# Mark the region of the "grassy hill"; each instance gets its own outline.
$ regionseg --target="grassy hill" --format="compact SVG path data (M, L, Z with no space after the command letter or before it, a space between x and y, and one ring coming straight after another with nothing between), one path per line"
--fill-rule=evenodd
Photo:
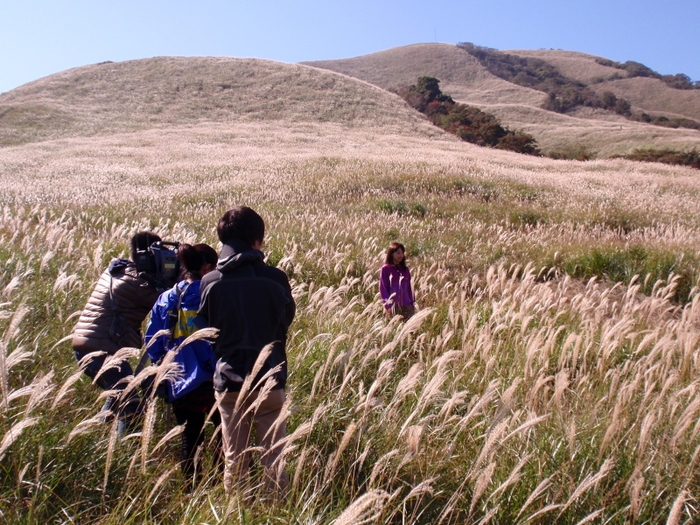
M522 130L535 136L544 153L550 153L570 148L585 150L601 158L628 153L637 148L668 148L682 150L700 147L700 134L695 130L662 128L644 123L631 121L606 111L578 110L571 114L564 115L541 109L547 94L508 82L491 74L473 57L455 46L444 44L417 44L344 60L306 62L313 66L328 69L361 79L387 89L413 83L420 75L432 76L441 80L441 90L459 102L476 106L483 110L495 114L508 128ZM597 92L611 91L630 100L634 108L657 114L677 114L694 119L700 104L694 104L700 91L673 90L657 79L636 78L591 84ZM520 56L531 56L549 61L570 77L585 82L621 75L619 69L598 64L592 56L579 53L535 51L513 51ZM646 85L644 81L653 81L656 94L648 94L638 87Z
M700 90L685 90L672 88L659 79L643 77L621 78L629 76L626 72L614 67L602 65L596 61L599 57L577 52L554 50L543 50L531 51L518 50L506 52L520 56L539 58L555 66L566 76L585 83L600 94L609 91L628 100L635 106L651 114L673 117L683 117L700 120Z
M394 95L362 81L308 66L233 59L155 59L75 69L3 94L5 138L20 137L0 149L0 519L16 524L53 523L132 525L147 523L379 523L694 523L700 491L700 400L700 179L695 169L614 159L579 162L528 156L471 145L435 128ZM112 258L128 254L128 238L138 230L153 229L165 239L219 246L214 226L223 211L236 204L250 204L266 219L265 257L289 275L298 311L289 335L288 432L282 455L291 482L287 500L267 500L256 478L229 497L224 493L208 424L200 482L188 493L178 468L178 428L170 428L163 400L147 398L144 429L118 441L115 427L94 417L104 401L78 368L67 340L97 278ZM419 311L409 322L386 318L378 296L378 272L391 241L405 243ZM488 98L487 82L509 94L523 121L537 110L535 93L479 72L484 83L452 77L453 84ZM603 128L609 138L624 122L594 114L556 117L573 128L589 121L592 141ZM430 66L431 46L409 46L418 55ZM140 349L123 349L123 357L136 363Z
M371 85L309 67L255 59L162 57L121 63L105 63L70 70L41 79L0 95L0 146L74 136L86 136L177 125L191 125L203 122L235 123L256 121L331 122L351 126L371 125L399 129L421 128L426 133L429 126L399 99Z

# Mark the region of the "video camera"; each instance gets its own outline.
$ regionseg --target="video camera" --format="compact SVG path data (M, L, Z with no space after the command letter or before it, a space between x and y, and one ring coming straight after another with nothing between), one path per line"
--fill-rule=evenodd
M177 256L177 250L180 244L179 242L157 241L144 250L137 250L135 257L135 264L140 277L155 287L158 291L163 291L172 287L177 282L180 272L180 266Z

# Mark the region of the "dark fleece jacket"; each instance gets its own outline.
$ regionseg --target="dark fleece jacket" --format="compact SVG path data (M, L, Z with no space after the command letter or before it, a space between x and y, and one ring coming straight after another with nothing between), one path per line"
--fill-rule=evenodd
M267 265L263 261L263 253L238 240L232 240L223 247L216 270L205 275L201 284L201 299L199 315L208 326L217 328L220 332L215 342L214 351L219 360L214 379L216 390L240 391L241 382L251 371L262 349L272 343L272 352L255 380L255 384L272 368L280 365L280 369L274 376L277 388L285 388L287 376L286 340L288 328L295 316L295 304L288 279L285 273L278 269Z

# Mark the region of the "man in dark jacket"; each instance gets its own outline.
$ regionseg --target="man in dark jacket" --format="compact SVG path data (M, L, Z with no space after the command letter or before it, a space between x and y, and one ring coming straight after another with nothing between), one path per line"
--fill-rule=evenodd
M97 282L73 331L72 347L76 358L85 367L84 372L103 390L124 390L133 371L128 361L123 360L102 371L105 361L123 347L141 348L142 342L141 325L155 303L160 293L155 287L139 277L134 261L137 251L146 250L152 243L162 240L155 233L143 231L134 235L131 240L131 259L120 258L112 260ZM122 400L116 393L108 398L102 411L105 416L115 414L119 415L119 428L120 434L134 422L140 401L136 394Z
M234 484L244 479L251 460L247 448L252 424L256 427L257 444L264 450L261 457L267 489L279 493L287 488L287 476L281 463L277 461L281 447L280 441L286 434L285 414L282 413L287 375L286 340L288 328L295 314L295 305L287 276L281 270L264 264L261 250L264 234L264 221L255 211L247 207L236 207L226 212L218 222L217 232L223 246L216 270L204 276L201 285L201 301L199 315L210 326L220 330L213 349L218 359L214 379L214 386L222 420L223 445L226 462L224 480L227 493L234 489Z

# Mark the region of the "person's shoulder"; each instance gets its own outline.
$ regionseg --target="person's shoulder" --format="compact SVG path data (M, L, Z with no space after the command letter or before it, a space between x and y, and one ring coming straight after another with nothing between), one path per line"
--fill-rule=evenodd
M222 279L222 273L218 270L213 270L202 277L199 287L200 290L203 290L214 283Z
M283 281L288 283L288 277L286 273L282 270L276 267L268 265L262 262L255 265L255 270L257 275L263 277L269 278L278 281Z
M278 286L283 290L284 294L289 296L291 293L291 286L287 274L280 269L266 264L261 261L260 263L254 265L255 274L257 278L266 280L275 284L273 286Z
M190 287L185 279L177 283L171 288L163 292L160 297L170 302L175 301L184 293L191 293L189 290Z

